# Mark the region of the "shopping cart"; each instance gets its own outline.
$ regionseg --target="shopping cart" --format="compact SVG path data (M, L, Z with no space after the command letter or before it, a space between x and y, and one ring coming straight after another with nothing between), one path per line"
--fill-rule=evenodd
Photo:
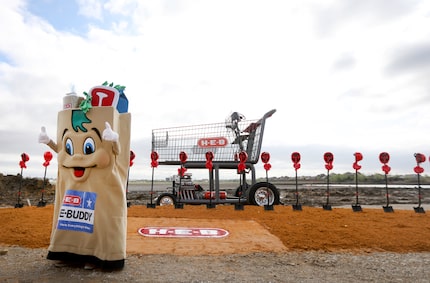
M152 151L157 152L159 157L158 161L160 165L175 165L187 168L206 168L206 152L213 152L213 170L209 170L209 181L214 187L214 191L209 193L205 192L200 195L201 187L197 188L187 180L187 185L181 185L181 180L174 182L172 193L160 195L157 199L157 204L182 202L187 203L204 203L209 201L216 203L232 203L241 202L260 205L279 203L279 193L275 186L267 182L257 183L254 164L258 163L266 120L277 111L273 109L265 114L260 120L248 120L241 114L237 112L232 113L224 122L218 123L156 129L152 130ZM241 152L246 152L247 158L245 163L246 171L242 174L251 173L251 183L244 182L237 190L234 196L227 196L219 188L219 169L238 169L238 157ZM180 160L181 151L187 155L186 161Z

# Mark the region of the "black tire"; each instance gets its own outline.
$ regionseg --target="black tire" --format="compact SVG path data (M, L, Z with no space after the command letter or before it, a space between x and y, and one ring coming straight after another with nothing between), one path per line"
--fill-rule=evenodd
M278 189L272 184L267 182L261 182L254 184L247 192L247 200L250 204L254 205L263 206L268 204L268 193L269 195L269 205L278 205L280 202L280 198Z
M161 206L170 205L175 205L176 203L176 198L173 194L167 193L163 193L159 197L158 196L156 201L157 205Z

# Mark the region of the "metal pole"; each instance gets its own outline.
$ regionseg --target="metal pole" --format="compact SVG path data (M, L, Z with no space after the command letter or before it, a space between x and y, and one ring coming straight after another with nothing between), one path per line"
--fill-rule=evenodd
M181 173L179 175L179 183L178 190L177 195L178 193L178 198L177 198L179 206L180 206L181 198L182 182L183 166L181 163L180 170L181 168Z
M327 188L326 192L327 196L327 201L326 203L328 207L329 203L329 170L327 170Z
M298 194L298 183L297 170L295 170L295 190L296 200L296 204L297 206L299 201Z
M385 174L385 178L386 190L386 195L387 205L386 205L388 208L389 204L389 198L388 187L387 182L388 184L387 178L387 174Z
M418 175L418 207L421 207L421 191L420 178L420 174L416 174Z
M240 180L241 189L239 201L240 202L243 195L246 189L246 179L245 172L242 172L240 176L241 179Z
M20 181L19 189L17 199L17 205L16 203L15 208L19 208L23 207L23 204L21 204L21 193L23 177L22 174L23 176L23 168L21 168Z
M182 184L184 169L185 169L182 162L181 163L179 178L179 184L177 194L177 203L175 204L175 208L180 209L184 208L183 203L181 203Z
M269 207L270 203L270 194L268 186L266 187L267 191L266 189L267 197L267 204ZM268 175L268 170L266 170L266 180L267 184L269 182Z
M244 186L243 173L242 173L238 176L240 176L240 191L238 192L239 198L238 202L240 207L241 202L241 198L244 191Z
M356 185L356 205L358 205L358 170L357 169L355 173L357 174L356 175L355 179Z
M46 179L47 167L45 167L44 178L43 183L42 192L41 199L43 203L44 200L44 194Z
M244 208L242 202L241 204L241 199L244 192L245 192L246 186L246 177L244 172L239 172L240 176L240 188L238 192L239 200L238 198L238 203L235 203L235 210L243 210Z
M43 182L42 190L41 195L41 199L38 204L38 207L43 207L47 204L46 203L44 200L44 193L46 182L46 176L47 170L47 166L45 166L45 168Z
M154 176L154 167L152 167L152 171L151 184L150 200L150 204L152 208L153 205L153 192Z
M210 178L209 183L209 193L210 191L209 198L209 208L213 208L212 202L212 198L213 186L214 186L213 181L213 170L211 170L213 169L209 170L209 174Z

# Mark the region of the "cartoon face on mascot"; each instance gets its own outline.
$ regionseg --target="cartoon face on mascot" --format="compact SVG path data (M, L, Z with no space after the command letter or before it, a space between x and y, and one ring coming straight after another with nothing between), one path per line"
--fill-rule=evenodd
M38 141L47 144L57 153L58 163L58 174L56 188L54 216L50 244L47 258L73 264L81 263L88 267L99 267L107 269L118 269L123 268L126 254L127 207L125 191L129 166L130 144L130 126L131 118L130 113L124 112L120 113L115 105L122 93L112 86L99 86L93 88L85 101L81 103L80 108L65 109L58 113L57 130L57 143L50 139L43 127ZM103 99L107 100L107 105L103 105Z

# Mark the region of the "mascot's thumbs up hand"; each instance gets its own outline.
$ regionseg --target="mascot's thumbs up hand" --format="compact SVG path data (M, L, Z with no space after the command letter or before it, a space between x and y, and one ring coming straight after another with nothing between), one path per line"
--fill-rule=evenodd
M102 138L107 141L118 142L119 138L119 137L118 133L114 132L111 127L109 123L107 122L105 122L105 130L103 131Z
M50 141L50 139L46 132L46 128L42 126L41 129L41 134L40 132L39 137L38 139L39 143L48 144Z

